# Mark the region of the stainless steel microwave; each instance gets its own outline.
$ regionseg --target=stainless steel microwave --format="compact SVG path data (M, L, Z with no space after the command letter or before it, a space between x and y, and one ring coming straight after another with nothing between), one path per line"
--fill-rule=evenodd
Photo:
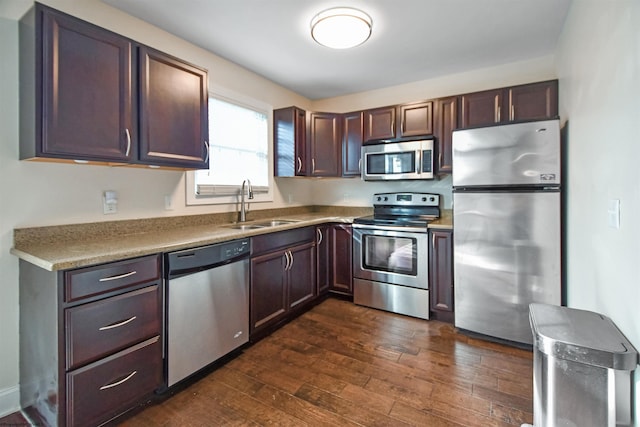
M433 171L434 145L433 139L367 145L362 147L362 169L361 173L362 179L366 181L381 180L400 180L433 179L434 175Z

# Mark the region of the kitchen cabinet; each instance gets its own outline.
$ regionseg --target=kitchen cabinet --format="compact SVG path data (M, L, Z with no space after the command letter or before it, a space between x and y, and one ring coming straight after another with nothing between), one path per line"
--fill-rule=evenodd
M127 165L148 165L195 169L208 167L208 150L207 73L203 70L145 47L122 36L37 3L20 22L20 159L113 163Z
M364 143L373 142L386 139L396 139L396 107L394 106L385 107L366 110L363 113L364 138Z
M460 99L460 127L464 128L497 124L502 124L517 121L550 119L558 116L558 84L557 80L548 81L491 90L462 95Z
M250 319L251 323L250 334L252 340L297 313L299 308L303 307L317 296L316 277L316 232L314 227L303 228L258 236L252 238L251 278L250 295Z
M332 262L331 263L331 278L330 290L333 292L348 295L353 295L352 247L352 226L349 224L335 224L330 228L331 234L330 238Z
M433 134L433 102L429 101L427 102L420 102L400 105L398 108L400 119L400 129L397 131L400 138L428 135Z
M323 295L327 293L330 287L331 281L331 262L333 258L331 252L332 248L330 242L331 232L330 234L331 224L324 224L315 227L317 236L316 241L316 253L317 257L316 270L317 277L316 281L317 285L317 295Z
M311 176L331 176L335 177L341 175L341 161L342 145L341 122L341 115L333 113L313 112L309 114L309 154L311 165Z
M430 318L450 322L454 321L454 293L453 270L453 232L449 230L430 230L429 235L430 239L429 258L430 308Z
M307 158L306 121L306 112L298 107L286 107L288 108L277 109L273 111L274 153L274 175L278 177L307 176Z
M140 113L140 133L139 156L142 163L155 165L201 169L208 169L209 152L208 133L208 79L206 71L176 58L147 47L139 47Z
M343 116L342 168L342 176L346 177L357 176L361 176L361 150L363 142L363 112L359 111L358 112L346 113Z
M434 101L435 107L435 121L434 130L435 142L437 153L437 157L436 170L438 174L448 174L452 172L452 132L458 127L458 97L451 97L438 99Z
M163 385L162 332L162 297L161 262L159 254L107 264L57 272L46 271L24 261L20 260L20 366L22 406L30 413L52 425L69 426L99 425L131 409Z

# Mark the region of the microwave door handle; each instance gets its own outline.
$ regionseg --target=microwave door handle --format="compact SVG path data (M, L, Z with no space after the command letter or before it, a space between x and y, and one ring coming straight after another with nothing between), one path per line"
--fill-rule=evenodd
M423 153L421 149L418 149L417 152L416 159L415 172L419 175L420 175L422 171L421 170L422 160L421 158Z

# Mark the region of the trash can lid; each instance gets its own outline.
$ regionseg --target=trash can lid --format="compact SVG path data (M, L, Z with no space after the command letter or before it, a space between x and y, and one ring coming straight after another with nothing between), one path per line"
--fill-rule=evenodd
M634 370L637 364L638 356L637 352L632 345L609 318L601 314L589 311L532 302L529 306L529 317L534 340L534 347L547 355L561 359L568 360L609 369L624 370Z

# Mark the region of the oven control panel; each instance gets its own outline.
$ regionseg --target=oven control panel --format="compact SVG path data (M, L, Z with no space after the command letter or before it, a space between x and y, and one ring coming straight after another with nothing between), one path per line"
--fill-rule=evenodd
M440 196L439 194L424 193L410 193L405 192L401 193L377 193L373 195L373 205L402 206L439 206Z

